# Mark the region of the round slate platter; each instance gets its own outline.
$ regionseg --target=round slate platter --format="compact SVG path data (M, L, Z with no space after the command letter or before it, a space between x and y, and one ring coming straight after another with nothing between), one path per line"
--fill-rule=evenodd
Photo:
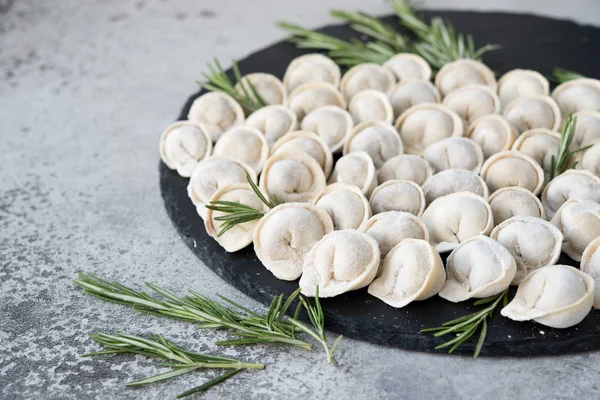
M600 29L578 25L570 22L517 14L437 11L433 13L451 21L459 31L472 33L478 46L495 42L502 45L501 49L485 55L485 63L499 75L514 68L534 69L547 76L555 66L571 69L587 76L596 77L600 64L600 52L596 51L600 38ZM450 338L438 338L418 332L423 328L439 326L443 322L477 310L470 301L455 305L436 296L425 301L415 302L402 309L395 309L370 295L363 289L322 301L327 328L351 338L418 351L435 352L434 347ZM167 212L177 230L190 249L211 269L227 282L259 302L269 304L273 297L281 293L289 294L298 287L298 283L278 280L262 266L251 246L236 253L226 253L205 231L203 223L187 195L188 179L183 179L160 162L160 188ZM588 351L600 348L600 311L594 310L585 320L575 327L561 330L549 328L532 322L517 322L495 315L488 325L488 335L481 354L488 356L534 356ZM305 52L285 42L279 42L238 61L241 73L266 72L282 78L289 61ZM346 25L325 27L321 31L346 39L356 35ZM455 354L472 354L475 345L472 340L457 349ZM192 101L202 93L198 91L188 99L178 119L185 119ZM391 16L382 20L397 27L396 18ZM563 256L559 263L578 264ZM426 17L432 17L432 13L424 13Z

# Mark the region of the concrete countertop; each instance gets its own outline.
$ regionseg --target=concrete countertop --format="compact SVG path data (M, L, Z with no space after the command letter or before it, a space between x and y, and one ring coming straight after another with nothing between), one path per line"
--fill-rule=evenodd
M217 349L212 343L224 334L198 331L192 325L143 315L87 296L70 284L76 270L89 271L139 288L145 279L179 293L192 288L210 296L220 293L254 309L262 307L229 286L199 262L179 238L166 215L158 189L158 139L161 131L175 118L185 98L196 89L195 81L214 56L226 63L285 37L272 23L280 18L316 27L329 23L328 8L358 8L380 15L391 11L385 1L335 0L172 1L72 0L45 2L34 0L0 0L0 399L170 398L214 375L201 373L138 389L126 389L123 383L156 373L155 362L142 357L116 356L81 359L77 355L99 348L85 334L96 331L125 331L133 334L160 333L192 349L223 354L268 364L266 371L243 373L207 393L205 398L350 398L359 399L410 398L418 399L441 398L600 398L600 352L536 359L477 359L410 352L344 339L339 347L339 368L326 365L323 352L267 347ZM477 1L477 9L526 11L600 25L600 2L596 0L562 1ZM424 1L426 8L470 8L472 1Z

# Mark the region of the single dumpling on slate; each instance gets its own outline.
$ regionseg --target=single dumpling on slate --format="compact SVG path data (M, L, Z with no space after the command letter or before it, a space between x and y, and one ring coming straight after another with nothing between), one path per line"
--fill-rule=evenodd
M290 93L299 86L307 83L320 82L324 82L333 85L335 88L339 86L341 75L340 67L331 59L321 54L315 53L311 53L300 56L291 61L286 70L283 81L287 89L288 93Z
M563 234L562 251L576 261L581 261L582 255L587 246L594 240L600 236L600 203L589 200L582 200L572 199L565 202L559 209L554 216L551 221Z
M309 155L318 162L319 166L323 169L326 178L330 175L333 165L333 157L328 145L316 133L301 131L295 131L287 134L280 138L271 148L271 155L274 155L280 152L293 151L302 151Z
M271 105L260 108L249 115L244 124L255 128L262 132L270 146L274 144L279 138L288 133L296 130L298 126L297 116L292 110L285 106L281 105Z
M367 89L371 89L386 93L395 85L396 81L395 75L380 65L373 63L362 63L351 68L343 75L340 84L340 89L345 98L348 102L359 92Z
M191 121L180 121L170 125L163 133L160 140L160 153L162 161L172 170L176 170L179 175L183 177L190 177L193 170L199 162L210 156L212 151L212 140L209 134L203 129L201 125Z
M398 81L414 80L429 81L432 74L431 68L425 59L416 54L410 53L398 53L386 61L382 66L394 74Z
M500 113L501 107L500 101L494 89L483 85L470 85L458 88L450 92L444 97L443 104L454 111L469 125L478 118L487 115Z
M536 95L549 96L549 82L543 75L536 71L523 69L514 69L504 74L498 81L498 94L502 104L502 108L505 108L510 102L519 97L524 96Z
M392 157L385 162L378 171L377 177L380 184L390 180L401 180L412 181L419 185L423 185L424 182L432 176L433 172L431 166L428 161L421 157L414 155L403 154Z
M431 82L422 80L413 80L402 80L395 85L388 94L389 99L393 109L395 118L397 118L404 112L413 106L425 103L441 103L441 96L438 90Z
M466 59L461 59L445 64L437 73L435 79L435 83L443 97L447 95L454 89L470 85L483 85L487 86L495 92L497 88L497 83L493 72L484 64L478 61Z
M482 149L485 160L495 154L503 151L510 150L518 135L516 129L504 116L496 114L489 114L481 117L475 120L469 127L465 136L475 141Z
M552 97L556 100L562 112L565 116L569 113L575 113L581 111L600 111L600 80L587 78L580 78L565 82L556 87L552 93Z
M579 157L579 162L577 168L590 172L597 176L600 176L600 141L586 150L580 153Z
M582 256L580 267L581 271L588 274L594 279L595 284L594 309L600 309L600 237L598 237L587 246Z
M419 185L411 181L391 180L385 182L374 189L369 201L373 214L377 214L388 211L402 211L407 212L420 217L425 208L425 199L423 191Z
M301 126L301 130L315 133L326 142L332 153L340 153L347 138L354 125L352 117L347 111L336 106L323 106L312 111L306 115L302 121Z
M560 127L562 119L560 110L558 105L551 97L547 96L533 95L535 96L522 96L515 99L505 108L504 115L515 127L519 132L523 132L537 128L546 128L550 130L557 131Z
M492 194L497 190L506 187L522 187L528 189L536 195L539 194L543 187L545 178L543 169L534 159L524 154L517 151L505 151L496 154L489 158L483 165L481 171L481 175Z
M398 134L392 125L378 121L371 121L367 122L363 122L355 126L349 135L344 145L343 152L344 155L357 151L365 151L371 158L376 168L380 167L389 159L404 152L403 144Z
M238 126L222 134L214 146L213 154L217 156L225 156L230 157L245 163L255 170L258 175L261 171L269 155L269 146L265 137L258 129L247 126Z
M348 106L348 110L352 117L355 124L371 121L379 121L391 124L394 120L394 113L390 101L385 93L372 89L366 89L355 94L350 101Z
M575 132L571 146L574 151L600 142L600 111L580 111L572 115L576 120Z
M376 171L372 158L366 152L362 151L356 151L345 155L337 161L328 182L330 184L338 182L356 186L361 189L365 196L369 197L374 189L378 185Z
M552 158L557 159L557 153L561 138L559 133L543 128L538 128L523 132L517 139L512 146L512 150L518 151L531 157L543 168L546 174L547 178L551 172L552 162Z
M524 188L516 187L507 187L498 190L488 198L494 217L495 226L514 216L528 216L545 219L545 212L542 204L538 197L528 190Z
M571 199L600 201L600 178L587 171L581 170L569 170L556 177L548 183L542 193L541 200L548 218L551 219L558 210L566 201Z
M344 109L348 106L342 95L336 87L328 83L320 82L313 82L301 85L296 88L288 96L287 106L295 113L300 121L310 112L318 108L329 105L337 106Z
M453 137L440 140L430 145L425 149L423 157L429 162L433 169L434 173L445 170L452 169L462 169L474 172L479 173L483 164L483 153L481 147L474 141L470 139L462 137Z
M489 193L488 187L480 176L471 171L465 170L448 169L435 174L422 185L423 190L427 204L431 204L436 199L440 197L459 192L471 192L487 200Z
M368 220L371 216L371 208L367 199L362 192L357 186L340 183L335 183L328 186L319 193L314 200L314 204L319 207L324 209L332 219L335 230L356 229L360 229Z
M206 93L195 99L191 106L187 116L188 120L200 124L211 136L214 143L221 135L221 134L237 125L241 125L245 119L245 115L242 107L234 98L225 93L216 91Z
M252 73L242 77L240 82L236 84L235 88L240 95L247 95L254 102L258 101L251 87L248 83L249 82L260 97L265 105L277 105L284 104L287 99L287 90L281 81L274 75L266 73Z

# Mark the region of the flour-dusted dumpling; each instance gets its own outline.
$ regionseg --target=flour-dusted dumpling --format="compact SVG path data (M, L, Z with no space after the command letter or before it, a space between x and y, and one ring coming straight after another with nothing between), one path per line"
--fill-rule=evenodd
M211 155L212 149L212 140L210 136L199 124L189 121L182 121L171 124L163 133L160 140L160 153L162 161L172 170L176 170L179 175L183 177L190 177L193 170L199 162Z
M590 111L600 111L600 80L587 78L581 78L565 82L556 87L552 93L552 97L556 100L563 114L574 113L585 110Z
M235 252L246 247L252 243L254 230L260 220L254 220L236 225L229 229L223 234L219 236L223 222L215 219L228 214L218 211L216 211L206 208L205 223L205 227L208 234L212 237L228 252ZM242 183L223 187L215 192L210 201L226 201L240 203L258 210L267 211L267 207L256 195L251 186L247 183Z
M523 132L513 144L512 149L527 155L534 159L544 170L548 175L551 171L552 157L557 158L557 152L561 138L559 133L543 128L538 128Z
M600 142L593 145L589 148L580 154L578 163L577 168L585 170L590 172L597 176L600 176Z
M561 244L563 239L563 235L554 225L540 218L525 216L515 216L506 220L494 228L489 237L496 240L509 250L515 259L517 264L517 272L512 284L519 284L529 272L556 263L561 253Z
M409 238L420 239L429 242L429 234L426 226L419 218L412 214L406 212L394 211L390 211L376 214L368 220L366 224L362 227L362 231L370 235L378 242L382 259L387 255L390 250L403 240Z
M435 83L443 96L445 96L453 90L462 87L470 85L484 85L489 87L495 91L497 87L497 83L493 72L487 66L480 62L474 60L461 59L445 64L437 73L435 79Z
M188 113L188 120L198 123L211 135L213 142L217 140L223 132L243 123L245 118L244 112L240 104L232 97L225 93L216 91L203 94L193 102Z
M356 186L368 197L369 197L374 189L377 185L377 179L376 170L372 159L365 151L357 151L348 154L342 157L336 162L335 167L329 179L328 183L330 184L338 182Z
M561 120L561 112L556 102L549 96L534 95L519 97L512 101L504 110L504 115L515 127L519 132L523 132L529 130L537 128L545 128L556 131L560 128Z
M218 140L214 147L213 154L219 156L227 156L243 162L247 164L255 170L258 175L261 171L269 155L269 146L265 137L258 129L247 126L238 126L224 133Z
M493 227L493 217L491 209L486 200L480 196L469 192L458 192L437 198L427 207L421 218L427 227L430 235L430 242L438 252L447 252L452 250L459 244L472 237L480 235L488 235Z
M509 150L517 137L517 132L515 128L503 115L491 114L479 118L470 125L466 134L467 137L473 140L483 149L484 160L499 152Z
M340 183L335 183L328 186L319 193L314 200L314 204L323 209L329 214L332 219L335 230L354 229L358 229L362 227L372 215L368 199L364 195L362 191L357 186Z
M594 240L600 236L600 203L595 201L571 199L565 202L559 209L554 216L551 221L563 234L562 251L576 261L581 261L582 255L586 247Z
M461 192L471 192L487 200L489 193L488 187L480 176L471 171L465 170L460 170L449 169L440 172L434 175L422 185L427 204L429 204L438 198L449 194Z
M395 180L389 180L375 188L370 198L370 203L373 214L377 214L388 211L405 211L420 217L425 208L425 199L423 191L419 185L411 181Z
M280 105L285 103L287 99L287 91L283 83L274 75L266 73L252 73L242 77L243 87L242 83L238 82L235 87L237 91L241 95L247 96L254 101L257 101L256 97L250 86L248 85L247 80L252 85L262 100L266 105Z
M583 253L580 266L581 271L590 275L594 279L595 285L595 298L593 307L600 310L600 237L598 237L587 246Z
M281 202L311 202L319 192L325 188L326 184L326 179L322 169L316 160L308 154L302 151L281 151L271 156L266 162L260 177L260 188L274 198Z
M386 161L395 156L403 153L403 144L398 134L392 125L382 122L372 121L370 122L364 122L356 125L350 133L344 145L343 152L344 155L357 151L365 151L372 159L376 168L381 167Z
M394 113L390 102L386 94L380 91L370 89L366 89L355 94L350 101L348 108L355 124L368 121L381 121L391 124L394 119Z
M410 53L400 53L393 56L384 63L383 67L393 73L398 81L414 80L429 81L431 77L432 71L427 61L418 55Z
M549 82L543 75L536 71L523 69L514 69L504 74L498 81L498 94L502 104L503 109L504 108L515 99L522 96L540 95L545 96L549 96Z
M500 100L493 89L487 86L479 85L470 85L458 88L450 92L444 97L443 104L454 111L465 120L468 125L475 121L476 119L489 114L498 114L501 109L501 105Z
M564 265L552 265L535 271L529 274L520 285L514 298L508 305L501 310L501 315L516 321L523 321L532 320L544 325L555 328L567 328L578 324L587 316L591 309L594 299L595 284L592 277L570 266Z
M522 187L532 191L536 196L542 190L544 183L544 172L541 166L532 158L522 153L515 151L505 151L496 154L489 158L483 165L481 172L481 176L488 186L491 193L499 189L506 187Z
M446 261L446 270L447 278L443 288L439 293L440 297L455 303L467 300L471 298L484 298L498 294L507 289L514 278L517 268L514 258L506 248L496 241L486 236L476 236L461 243L451 252Z
M576 150L594 144L600 143L600 112L596 111L581 111L572 115L576 118L575 134L571 146L573 150Z
M464 132L464 125L460 116L442 104L427 103L414 106L405 111L395 122L395 126L401 138L404 145L404 150L406 154L423 155L424 150L430 145L443 139L455 136L463 136Z
M600 202L600 178L587 171L581 170L569 170L556 177L548 183L543 192L541 198L544 208L549 219L553 218L558 209L568 200L572 199L585 200L590 200Z
M245 125L246 125L256 128L264 134L270 146L274 144L279 138L288 133L297 129L298 123L296 114L290 109L281 105L271 105L259 109L251 114L245 121Z
M359 92L363 90L370 89L376 90L385 93L389 92L396 82L394 74L380 65L372 63L363 63L349 69L343 76L340 83L340 90L348 102Z
M257 257L268 270L279 279L291 281L300 277L306 256L313 246L327 234L333 230L333 223L326 211L314 205L305 203L288 203L279 205L270 210L265 216L261 218L254 231L253 242Z
M414 301L424 300L433 296L439 292L443 286L446 278L444 267L440 256L427 241L409 238L404 240L394 247L387 255L380 266L377 278L369 285L368 293L380 299L391 306L397 308L403 307Z
M530 216L545 219L545 213L541 201L530 191L524 188L518 187L506 187L496 191L488 198L494 217L494 222L496 226L508 219L514 216Z
M341 78L341 72L339 66L331 59L321 54L312 53L300 56L294 59L288 66L285 73L283 81L289 94L295 89L303 84L317 82L323 82L331 84L336 87L338 86Z
M481 169L483 162L483 153L481 147L474 141L470 139L462 137L452 137L443 139L428 146L425 150L423 156L433 168L434 173L437 172L450 169L463 169L478 173Z
M383 183L390 180L401 180L412 181L419 185L421 185L433 175L432 169L428 161L421 157L413 155L407 155L403 154L391 158L384 163L378 172L378 182Z
M324 236L320 241L315 244L305 258L302 274L299 284L302 294L309 296L316 296L318 286L319 297L333 297L349 291L362 288L370 284L376 276L380 261L379 249L376 241L370 236L355 230L342 230L332 232Z
M307 114L302 121L301 128L304 131L313 132L323 139L332 153L336 153L341 152L343 146L346 139L354 125L352 117L347 111L335 106L325 106L316 109Z
M297 151L302 151L306 153L316 160L325 173L325 177L327 178L331 172L333 165L333 156L324 140L314 133L302 131L295 131L285 135L274 144L271 150L271 155L277 154L278 152Z
M289 96L287 104L290 109L295 112L300 121L310 112L318 108L329 105L337 106L343 109L347 108L347 103L342 95L335 86L328 83L320 82L314 83L307 83L297 87Z
M440 93L437 89L431 82L422 80L402 80L393 87L388 94L395 118L397 118L404 112L413 106L425 103L440 103L441 99Z

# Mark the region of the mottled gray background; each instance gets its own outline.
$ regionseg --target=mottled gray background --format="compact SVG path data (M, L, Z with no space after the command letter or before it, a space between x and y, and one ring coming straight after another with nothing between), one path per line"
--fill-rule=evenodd
M268 363L268 370L242 374L208 393L205 398L471 398L600 398L600 353L536 359L478 359L414 353L348 340L341 342L338 369L326 364L322 353L260 346L249 349L216 349L212 343L223 334L199 332L190 325L142 315L83 295L70 284L75 269L94 272L138 287L145 279L179 292L191 287L207 294L222 293L249 307L261 307L224 283L196 259L178 237L164 211L158 189L158 138L162 129L175 118L184 99L196 89L195 81L213 56L228 63L285 36L272 23L280 18L316 27L331 22L326 10L333 7L356 8L379 14L390 12L385 1L184 0L180 1L139 0L0 0L0 399L49 398L59 399L92 398L168 398L202 381L200 374L141 389L125 389L123 383L157 372L153 362L141 357L116 356L81 360L77 355L99 348L86 337L87 332L123 330L134 334L161 333L198 351L220 351L231 356ZM431 0L423 2L426 8L518 10L600 25L600 0L508 1Z

